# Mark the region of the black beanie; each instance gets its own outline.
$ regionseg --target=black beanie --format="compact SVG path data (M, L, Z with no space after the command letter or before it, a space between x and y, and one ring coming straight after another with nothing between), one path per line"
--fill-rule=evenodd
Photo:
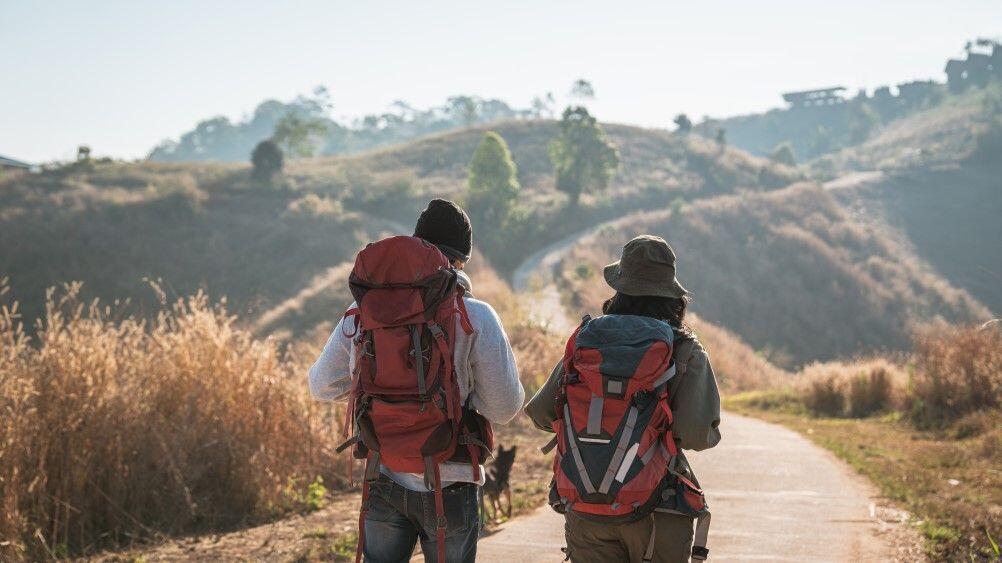
M451 260L469 261L472 250L472 228L469 218L463 209L452 201L441 199L432 199L419 217L413 235L435 245Z

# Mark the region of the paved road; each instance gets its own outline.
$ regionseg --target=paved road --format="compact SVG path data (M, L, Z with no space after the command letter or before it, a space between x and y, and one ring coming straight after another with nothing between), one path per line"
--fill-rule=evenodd
M708 545L712 561L771 561L851 562L865 560L887 560L895 558L895 547L884 532L885 528L871 513L876 494L872 486L831 455L795 432L766 422L725 412L721 425L723 440L717 448L691 455L690 460L706 490L713 515ZM479 543L477 561L490 563L531 562L558 562L564 559L560 549L564 544L562 518L544 506L532 514L509 522Z

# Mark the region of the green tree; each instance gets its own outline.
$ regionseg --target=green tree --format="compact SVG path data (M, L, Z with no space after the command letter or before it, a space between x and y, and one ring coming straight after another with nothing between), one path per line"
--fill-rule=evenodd
M284 162L284 156L280 147L273 140L269 139L260 142L254 149L251 155L251 161L253 166L252 173L252 177L257 180L268 182L277 174L281 172Z
M556 174L556 188L568 194L573 205L577 205L582 192L605 189L619 166L619 155L617 149L608 139L595 118L583 106L565 108L560 124L560 135L550 144L550 155Z
M293 157L310 157L316 152L317 146L322 140L329 128L329 123L321 117L303 114L299 112L288 112L276 124L272 140L280 146L288 154Z
M675 118L673 122L677 125L677 132L681 134L687 134L692 131L693 124L689 117L683 113L679 113Z
M469 209L476 222L492 228L502 227L508 218L517 199L520 187L517 177L517 169L505 140L494 131L486 133L473 154L469 167L468 179L469 195Z
M769 155L771 161L793 167L796 166L796 161L794 152L790 142L786 141L777 145Z

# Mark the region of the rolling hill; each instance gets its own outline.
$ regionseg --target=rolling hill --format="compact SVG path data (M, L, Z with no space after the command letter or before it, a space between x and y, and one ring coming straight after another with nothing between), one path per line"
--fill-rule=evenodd
M200 289L228 297L231 309L243 315L269 311L321 282L327 270L351 258L360 246L381 232L406 230L430 197L443 196L462 199L466 184L466 165L486 126L424 138L407 144L355 155L291 161L275 185L262 185L250 180L249 165L80 162L35 174L0 179L0 275L10 276L14 299L20 301L24 315L31 320L40 314L46 288L73 280L84 281L85 294L108 302L128 298L138 309L152 305L158 297L142 281L161 279L172 293L183 296ZM547 149L556 129L556 123L512 121L491 126L508 140L519 166L523 189L521 201L537 230L524 233L526 240L502 248L482 249L504 276L526 251L582 224L681 197L690 199L747 188L762 189L779 186L799 176L799 172L702 140L624 126L608 126L608 132L621 151L622 167L606 194L588 198L571 214L566 214L566 197L554 190Z
M669 239L679 255L679 277L694 293L693 311L703 319L728 329L787 368L811 361L854 356L880 350L901 350L907 348L913 328L940 320L954 322L985 321L992 313L966 291L954 287L902 242L878 228L857 221L831 194L818 185L803 184L770 193L734 195L703 200L677 210L668 209L638 214L619 226L607 228L578 246L561 265L563 288L583 305L596 302L595 291L606 294L600 268L618 255L622 244L639 233L654 233Z

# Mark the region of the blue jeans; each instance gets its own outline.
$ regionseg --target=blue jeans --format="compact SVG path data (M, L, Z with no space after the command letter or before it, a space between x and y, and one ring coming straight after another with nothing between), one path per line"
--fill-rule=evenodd
M401 486L384 475L380 475L378 480L370 484L369 507L365 517L364 560L368 563L397 563L409 561L419 538L427 562L434 563L437 559L436 515L434 493L412 491ZM445 549L447 563L471 563L475 561L477 544L480 528L479 513L479 486L469 483L456 483L443 489L444 510L447 522Z

